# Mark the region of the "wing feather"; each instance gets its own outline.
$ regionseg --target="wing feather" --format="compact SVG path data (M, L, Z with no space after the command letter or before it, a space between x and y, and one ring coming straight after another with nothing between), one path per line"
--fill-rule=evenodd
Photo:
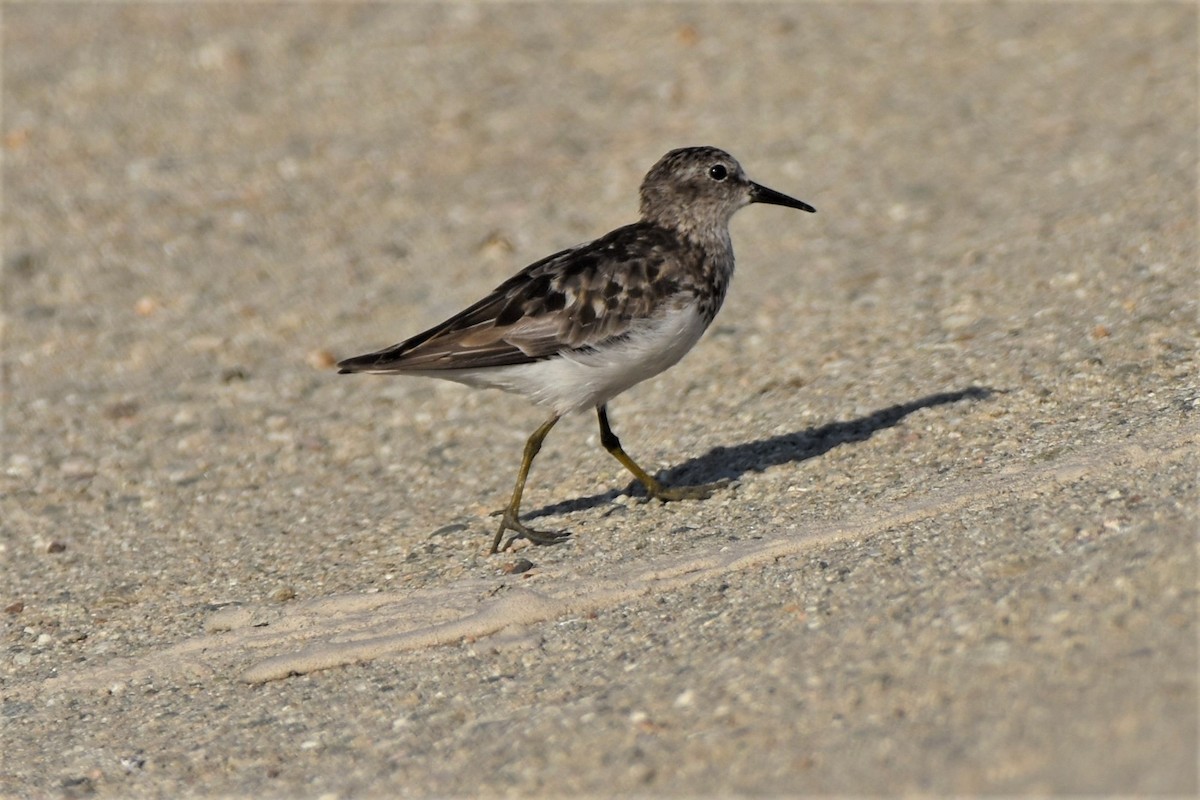
M704 254L690 250L669 230L643 221L616 230L595 241L555 253L523 269L484 298L449 319L397 345L339 362L340 372L397 372L472 369L528 363L569 351L588 350L627 333L632 323L678 305L681 295L695 290L694 277Z

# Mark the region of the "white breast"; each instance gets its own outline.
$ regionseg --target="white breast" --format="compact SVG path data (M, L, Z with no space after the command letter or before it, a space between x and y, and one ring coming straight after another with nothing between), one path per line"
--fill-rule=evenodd
M471 385L497 388L521 394L561 414L588 409L604 403L640 382L661 372L678 362L697 343L708 323L692 304L635 324L629 335L612 345L590 351L567 354L527 364L474 370L427 371L419 374L452 380Z

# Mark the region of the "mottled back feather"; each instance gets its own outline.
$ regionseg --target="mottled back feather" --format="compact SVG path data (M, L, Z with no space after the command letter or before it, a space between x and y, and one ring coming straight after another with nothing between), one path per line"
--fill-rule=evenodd
M551 357L563 352L594 348L626 334L633 320L646 318L692 299L700 289L697 283L705 277L706 249L698 243L683 241L671 230L645 221L619 228L594 241L558 252L526 267L481 300L442 323L399 344L340 362L341 372L395 372L481 368L520 364Z

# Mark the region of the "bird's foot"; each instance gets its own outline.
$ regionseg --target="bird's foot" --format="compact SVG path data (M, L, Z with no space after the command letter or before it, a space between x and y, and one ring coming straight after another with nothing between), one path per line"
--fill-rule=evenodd
M519 521L518 514L513 508L509 507L492 513L491 516L502 516L501 520L490 550L490 554L506 551L517 538L525 538L537 545L551 545L560 543L571 536L569 531L540 531L529 527ZM511 535L505 540L504 536L506 531L510 531Z
M730 485L731 481L726 478L712 483L694 485L669 487L656 480L644 485L649 497L664 502L684 500L702 500L707 499L716 491Z

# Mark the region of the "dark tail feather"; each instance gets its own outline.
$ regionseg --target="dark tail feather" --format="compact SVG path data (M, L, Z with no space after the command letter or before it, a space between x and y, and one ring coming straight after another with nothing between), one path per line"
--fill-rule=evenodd
M345 359L337 363L338 368L338 374L349 374L369 370L377 366L383 359L380 352L375 352Z

